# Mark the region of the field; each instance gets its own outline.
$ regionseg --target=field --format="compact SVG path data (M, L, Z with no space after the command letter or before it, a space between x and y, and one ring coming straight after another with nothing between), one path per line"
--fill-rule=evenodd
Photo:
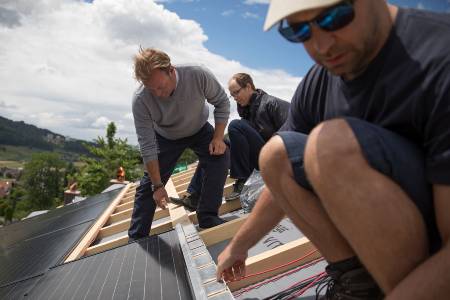
M4 167L7 166L12 167L17 164L23 165L27 161L31 160L32 155L35 153L50 152L43 150L39 149L30 147L16 146L4 145L0 145L0 167ZM62 160L69 161L76 161L79 159L79 155L75 153L71 152L59 151L59 150L55 152L59 154ZM13 166L9 166L12 164Z
M4 167L13 168L23 168L24 164L23 162L15 161L6 161L0 160L0 168Z
M5 145L0 145L0 161L19 161L17 162L25 161L31 159L32 154L35 153L39 152L42 150L32 148L15 146Z

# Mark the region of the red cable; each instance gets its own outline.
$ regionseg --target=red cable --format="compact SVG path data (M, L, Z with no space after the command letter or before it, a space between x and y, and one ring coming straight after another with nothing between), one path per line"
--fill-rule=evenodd
M285 267L302 260L313 254L319 250L316 249L299 258L295 260L291 261L287 263L270 269L255 273L251 274L241 277L241 279L237 280L232 280L228 282L230 282L239 281L248 278L260 275L271 272L278 269Z
M313 261L300 266L287 272L276 276L267 280L261 282L257 284L244 288L233 294L236 297L238 297L244 293L245 293L251 290L258 288L263 285L279 280L281 278L289 275L311 266L325 259L321 258L320 258ZM286 290L291 288L292 287L312 278L321 274L321 273L315 275L296 283L293 285L287 288Z
M259 283L240 290L238 292L234 293L235 296L239 296L251 290L258 288L263 285L276 281L282 278L291 274L299 271L303 269L311 266L323 260L323 258L320 258L316 260L303 265L294 269L290 270L291 271L276 276L272 278L266 280Z

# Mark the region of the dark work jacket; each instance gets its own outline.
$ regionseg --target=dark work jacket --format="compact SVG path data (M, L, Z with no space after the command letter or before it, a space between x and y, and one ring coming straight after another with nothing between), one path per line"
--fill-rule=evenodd
M243 119L247 120L258 132L266 142L275 134L284 123L287 118L290 105L290 103L270 95L259 89L258 89L253 93L248 106L243 107L238 104L237 105L239 116Z

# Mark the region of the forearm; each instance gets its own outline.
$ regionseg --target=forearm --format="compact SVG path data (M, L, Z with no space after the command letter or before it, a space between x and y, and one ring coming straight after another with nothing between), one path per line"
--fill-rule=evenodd
M161 179L159 167L159 161L157 160L151 160L146 163L146 168L152 183L155 184L162 182Z
M223 140L224 136L225 126L226 128L226 123L216 123L215 126L214 134L213 138Z
M281 221L284 216L284 213L278 205L272 200L272 196L268 189L264 188L251 213L245 223L244 223L230 243L230 247L241 250L237 252L245 252L253 246Z
M450 186L446 185L433 185L433 192L436 220L443 243L443 247L434 255L418 266L396 286L386 299L392 300L397 299L447 299L450 292L450 225L450 219L447 214L450 210Z
M450 292L450 245L448 244L433 256L420 265L397 285L391 293L386 298L387 300L406 299L412 300L427 299L447 299Z

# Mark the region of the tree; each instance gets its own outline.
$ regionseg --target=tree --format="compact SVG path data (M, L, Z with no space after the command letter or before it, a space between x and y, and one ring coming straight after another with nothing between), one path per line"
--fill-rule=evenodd
M10 193L6 198L12 209L12 217L15 219L21 219L26 216L32 211L34 210L32 202L27 198L27 193L21 185L16 183L13 187Z
M112 121L110 124L109 122L107 129L107 133L106 138L107 136L107 141L109 149L111 149L114 147L115 143L114 137L116 133L116 127L114 123Z
M181 163L190 164L198 160L198 158L194 152L190 149L188 147L182 154L178 161L178 163Z
M65 164L56 153L37 153L32 155L31 161L25 164L23 181L24 187L27 192L26 198L30 202L32 209L46 209L54 207L58 203L58 198L62 198L64 172Z
M63 186L67 188L68 188L71 183L73 183L75 174L76 174L77 170L77 169L73 163L74 162L69 161L66 166L64 175L64 179Z
M110 179L116 178L117 169L121 166L126 170L126 180L135 180L142 175L142 169L140 168L141 160L139 152L137 149L128 144L126 139L115 138L116 130L116 125L112 122L108 124L106 132L106 142L104 137L99 137L95 140L96 146L85 145L89 151L95 158L81 157L85 165L76 176L79 187L83 195L91 195L99 193L108 186Z

